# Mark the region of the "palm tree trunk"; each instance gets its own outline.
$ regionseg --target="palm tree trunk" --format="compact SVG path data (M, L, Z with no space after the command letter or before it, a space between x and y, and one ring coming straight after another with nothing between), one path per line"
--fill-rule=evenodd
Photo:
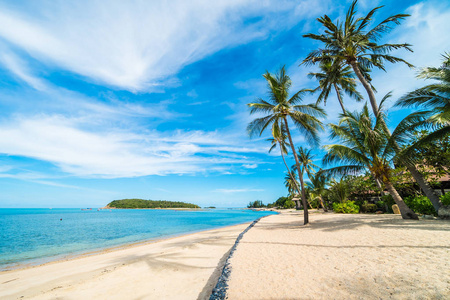
M427 181L425 181L422 175L413 164L407 164L405 165L415 180L419 185L420 187L424 192L427 197L431 202L437 213L439 209L442 205L443 205L439 198L435 192L431 187Z
M438 196L428 183L424 179L422 174L418 171L415 165L410 163L405 163L405 165L413 177L420 187L424 192L427 197L431 202L437 213L442 204ZM379 112L378 106L372 89L368 82L366 81L361 72L356 61L352 61L350 64L358 78L366 90L369 97L372 108L373 109L373 113L377 116ZM399 146L395 143L396 148L396 152L398 152ZM390 133L388 129L389 135Z
M305 191L304 189L304 185L302 176L300 166L299 160L294 146L290 132L287 120L285 117L284 120L286 128L286 133L287 133L291 148L292 149L299 177L301 186L301 195L302 203L304 210L304 225L308 224L309 222L308 210Z
M403 219L413 219L418 220L418 216L408 207L392 184L392 183L388 181L383 183L385 184L385 185L388 190L388 191L393 198L395 202L398 206L400 210Z
M299 195L301 194L300 188L299 187L286 162L284 157L283 150L280 144L280 150L283 161L287 169L289 175L292 179ZM300 205L299 201L296 201L296 208L300 209Z
M357 61L353 61L349 63L353 69L359 80L365 89L369 97L373 112L377 117L379 112L379 111L376 99L373 91L369 83L368 83L359 69Z
M342 110L344 115L346 114L346 111L344 106L343 103L341 96L339 92L339 89L336 84L333 84L334 88L335 88L336 94L340 104ZM380 190L381 193L383 190L383 189L380 182L375 176L373 173L371 173L376 183L376 184ZM365 81L366 80L362 77L363 80ZM372 91L370 87L369 85L370 91ZM360 75L362 76L362 74Z
M324 204L324 202L322 196L319 195L318 199L319 199L320 204L322 207L324 211L325 212L327 212L328 211Z
M341 96L339 92L339 90L336 84L334 83L333 85L335 89L338 99L344 115L346 114L345 108L344 107L343 102L341 98Z

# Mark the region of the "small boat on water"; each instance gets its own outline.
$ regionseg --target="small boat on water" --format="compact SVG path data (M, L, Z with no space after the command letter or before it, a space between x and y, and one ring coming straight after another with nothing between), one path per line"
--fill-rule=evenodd
M80 209L83 211L90 211L93 209L91 208L88 208L84 209Z

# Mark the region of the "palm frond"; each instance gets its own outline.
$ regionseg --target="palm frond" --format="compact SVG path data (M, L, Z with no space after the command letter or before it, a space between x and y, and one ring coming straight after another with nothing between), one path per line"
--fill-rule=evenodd
M249 123L247 127L247 131L250 137L257 135L261 136L264 130L270 125L274 122L276 121L277 117L272 115L269 115L269 116L258 118Z

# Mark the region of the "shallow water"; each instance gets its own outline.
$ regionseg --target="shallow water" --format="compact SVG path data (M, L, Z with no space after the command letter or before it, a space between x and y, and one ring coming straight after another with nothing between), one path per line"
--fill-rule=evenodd
M50 209L0 209L0 270L6 270L22 264L38 264L65 256L77 254L152 239L157 239L248 222L273 212L257 212L249 210L227 209L202 210L196 211L158 210L126 210L120 209L83 211L79 209Z

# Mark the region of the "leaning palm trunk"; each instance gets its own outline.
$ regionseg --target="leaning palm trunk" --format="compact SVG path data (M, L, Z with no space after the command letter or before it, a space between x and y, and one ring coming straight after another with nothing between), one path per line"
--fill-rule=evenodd
M418 220L418 216L409 208L398 193L397 191L390 181L385 181L384 183L389 193L393 198L395 202L398 206L400 210L403 219L413 219Z
M345 114L346 116L346 111L340 94L339 89L336 84L333 84L334 88L335 88L336 94L342 110L344 116ZM371 173L371 174L376 183L377 186L380 190L381 193L383 191L383 189L380 182L372 172ZM361 72L359 72L361 76L362 79L365 80L362 76ZM369 85L370 90L372 93L373 95L373 92ZM358 78L360 78L359 75Z
M359 68L358 65L357 61L352 61L349 63L357 76L359 80L364 87L369 97L370 103L372 107L373 113L377 116L379 111L374 92L373 91L369 83L367 82Z
M441 201L429 184L423 177L423 176L417 169L415 165L407 162L404 164L420 187L424 192L427 197L431 202L437 213L442 204ZM364 77L360 70L356 61L352 61L350 64L352 67L355 73L367 92L374 114L378 115L379 111L375 97L375 96L371 87ZM398 152L399 146L395 143L396 148L396 152Z
M427 181L425 181L422 175L413 164L406 164L407 169L408 169L417 183L418 183L420 187L424 192L427 197L431 202L433 206L437 213L442 204L442 203L437 195L431 187Z
M341 96L338 88L336 84L334 83L333 85L335 89L338 99L339 102L342 109L344 115L346 113L343 102L341 98Z
M327 212L328 211L325 205L324 206L324 202L322 196L319 195L318 200L319 198L319 202L322 207L324 211L325 212Z
M286 133L287 133L291 148L293 152L299 177L301 188L301 198L304 211L304 225L305 225L309 223L308 209L308 203L307 203L303 180L299 161L294 145L292 139L289 129L288 123L286 118L284 118L284 122L286 127Z

